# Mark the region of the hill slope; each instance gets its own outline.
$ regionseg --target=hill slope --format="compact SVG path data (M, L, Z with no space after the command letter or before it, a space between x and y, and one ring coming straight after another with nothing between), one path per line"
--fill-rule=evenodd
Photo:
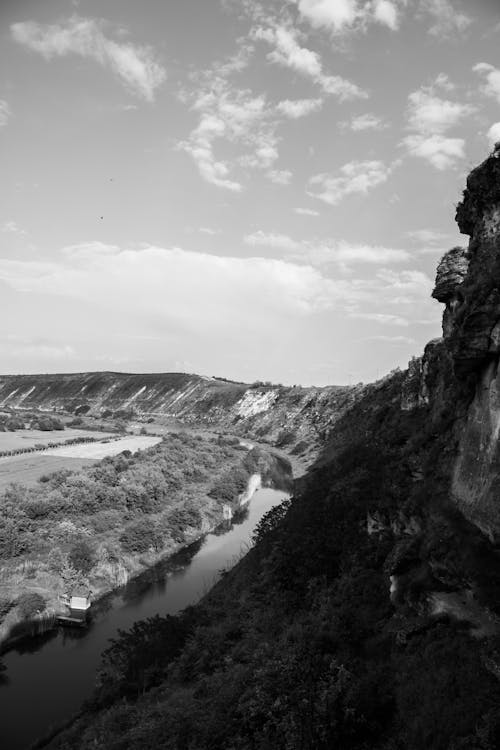
M0 376L0 409L27 410L38 409L51 412L84 413L91 416L126 413L142 418L175 418L187 424L197 424L215 427L237 434L265 439L292 447L304 442L306 446L316 445L326 436L336 420L362 391L362 386L332 386L321 388L288 387L259 384L249 385L220 379L180 373L148 374L103 373Z

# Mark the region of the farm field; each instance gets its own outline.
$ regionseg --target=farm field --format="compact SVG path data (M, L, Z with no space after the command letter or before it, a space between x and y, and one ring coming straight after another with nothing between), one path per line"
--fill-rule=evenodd
M61 470L77 470L83 467L92 465L97 460L81 458L68 458L53 456L49 456L45 453L39 453L0 458L0 492L4 490L10 483L14 482L26 485L31 485L36 483L41 476Z
M162 438L157 436L128 436L107 442L103 442L62 446L50 449L43 454L49 456L68 458L101 459L110 456L115 456L123 451L128 450L133 453L153 446L161 442Z
M53 442L58 442L63 443L67 440L75 438L104 438L109 437L111 433L104 433L88 430L80 429L66 428L65 430L57 431L25 430L20 430L13 432L0 432L0 451L14 450L33 447L38 444L43 445Z

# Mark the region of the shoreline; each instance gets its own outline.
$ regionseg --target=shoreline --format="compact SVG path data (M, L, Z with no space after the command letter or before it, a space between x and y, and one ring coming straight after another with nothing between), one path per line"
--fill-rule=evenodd
M92 591L92 606L96 605L96 610L109 597L114 596L136 579L146 575L159 565L166 564L173 558L201 540L209 534L213 533L232 521L223 517L208 526L200 529L195 533L181 542L174 548L167 552L152 554L153 559L148 560L148 564L126 572L130 573L127 580L118 585L110 587L102 587ZM21 621L13 625L13 629L17 627L24 627L28 630L39 623L43 626L33 632L24 632L14 636L8 636L0 640L0 657L14 649L18 645L56 630L61 626L57 624L56 618L67 613L66 608L45 610L41 618ZM258 490L266 488L262 481L261 475L254 474L249 477L247 489L238 498L238 507L235 512L244 509ZM52 621L48 627L44 628L42 623Z

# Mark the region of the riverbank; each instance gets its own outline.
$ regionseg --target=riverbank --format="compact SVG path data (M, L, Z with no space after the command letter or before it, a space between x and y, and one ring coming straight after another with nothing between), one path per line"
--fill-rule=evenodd
M168 619L167 615L174 615L197 603L212 587L241 557L247 550L255 530L264 514L287 498L287 493L265 488L257 491L234 519L173 556L135 578L119 590L102 598L96 607L89 628L85 630L60 629L38 639L32 639L9 651L3 658L6 668L6 681L0 685L0 702L2 706L2 720L0 724L0 746L15 750L24 750L39 738L57 734L53 727L69 726L68 717L74 717L80 711L82 703L92 697L97 674L102 665L102 654L110 645L110 640L119 638L119 632L141 631L147 624ZM27 704L30 708L30 722L20 720Z
M259 448L248 449L200 438L173 435L167 441L170 455L175 447L181 447L184 464L190 448L198 451L199 464L204 465L202 448L210 448L213 472L208 482L199 484L200 474L194 474L198 482L184 482L179 501L166 517L154 512L148 516L141 512L139 520L121 519L115 515L112 533L96 534L92 540L78 532L65 544L52 533L53 541L59 541L59 550L52 548L45 554L32 555L19 561L7 562L0 568L0 599L13 604L5 613L0 628L0 650L4 652L23 639L42 634L55 627L57 616L68 613L63 601L71 592L71 587L84 585L90 589L94 603L125 586L128 582L217 529L224 520L230 520L237 509L246 502L262 484L291 487L291 467L283 456ZM90 553L91 563L87 571L75 569L75 548L84 563ZM85 520L84 528L95 521L102 511L98 511ZM70 527L69 532L75 532L75 523L66 519L58 523ZM116 467L116 461L104 461L100 470ZM155 469L163 454L159 450L152 457ZM41 611L26 611L27 606L39 606ZM143 469L148 457L139 459L139 466ZM200 470L191 468L192 461L188 461L190 475ZM149 535L161 526L162 534ZM178 470L181 460L179 456L175 463ZM150 486L150 493L159 490ZM69 476L74 485L75 476Z

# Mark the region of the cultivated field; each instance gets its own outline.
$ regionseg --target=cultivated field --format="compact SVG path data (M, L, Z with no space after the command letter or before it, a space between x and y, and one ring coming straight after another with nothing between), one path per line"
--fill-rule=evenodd
M150 447L160 442L162 437L150 436L128 436L105 442L100 442L57 447L38 453L4 457L0 457L0 492L12 482L30 485L36 482L41 476L65 469L75 470L93 463L108 456L114 456L125 450L129 450L133 453ZM80 430L69 430L57 434L67 437L96 437L101 434ZM54 441L54 432L44 433L39 433L46 437L46 443ZM0 437L17 437L20 433L0 433ZM38 437L39 431L27 431ZM30 442L21 444L25 447L30 447ZM32 444L43 442L36 439ZM2 450L11 450L11 446ZM102 435L105 440L107 435Z
M14 482L26 485L31 485L37 482L40 477L63 469L76 470L93 464L96 460L77 458L66 458L53 456L49 456L45 453L33 454L19 455L11 457L0 458L0 492L4 490L10 483Z
M20 430L13 432L0 432L0 451L17 450L17 449L34 447L36 445L47 445L48 443L55 442L63 443L69 439L80 438L107 438L111 433L104 433L93 431L80 429L66 428L65 430L57 431L24 430Z
M57 447L47 450L43 455L66 458L102 459L108 456L113 456L117 455L123 451L128 450L134 453L139 450L143 450L153 446L161 442L162 438L155 436L128 436L107 442L104 442Z

